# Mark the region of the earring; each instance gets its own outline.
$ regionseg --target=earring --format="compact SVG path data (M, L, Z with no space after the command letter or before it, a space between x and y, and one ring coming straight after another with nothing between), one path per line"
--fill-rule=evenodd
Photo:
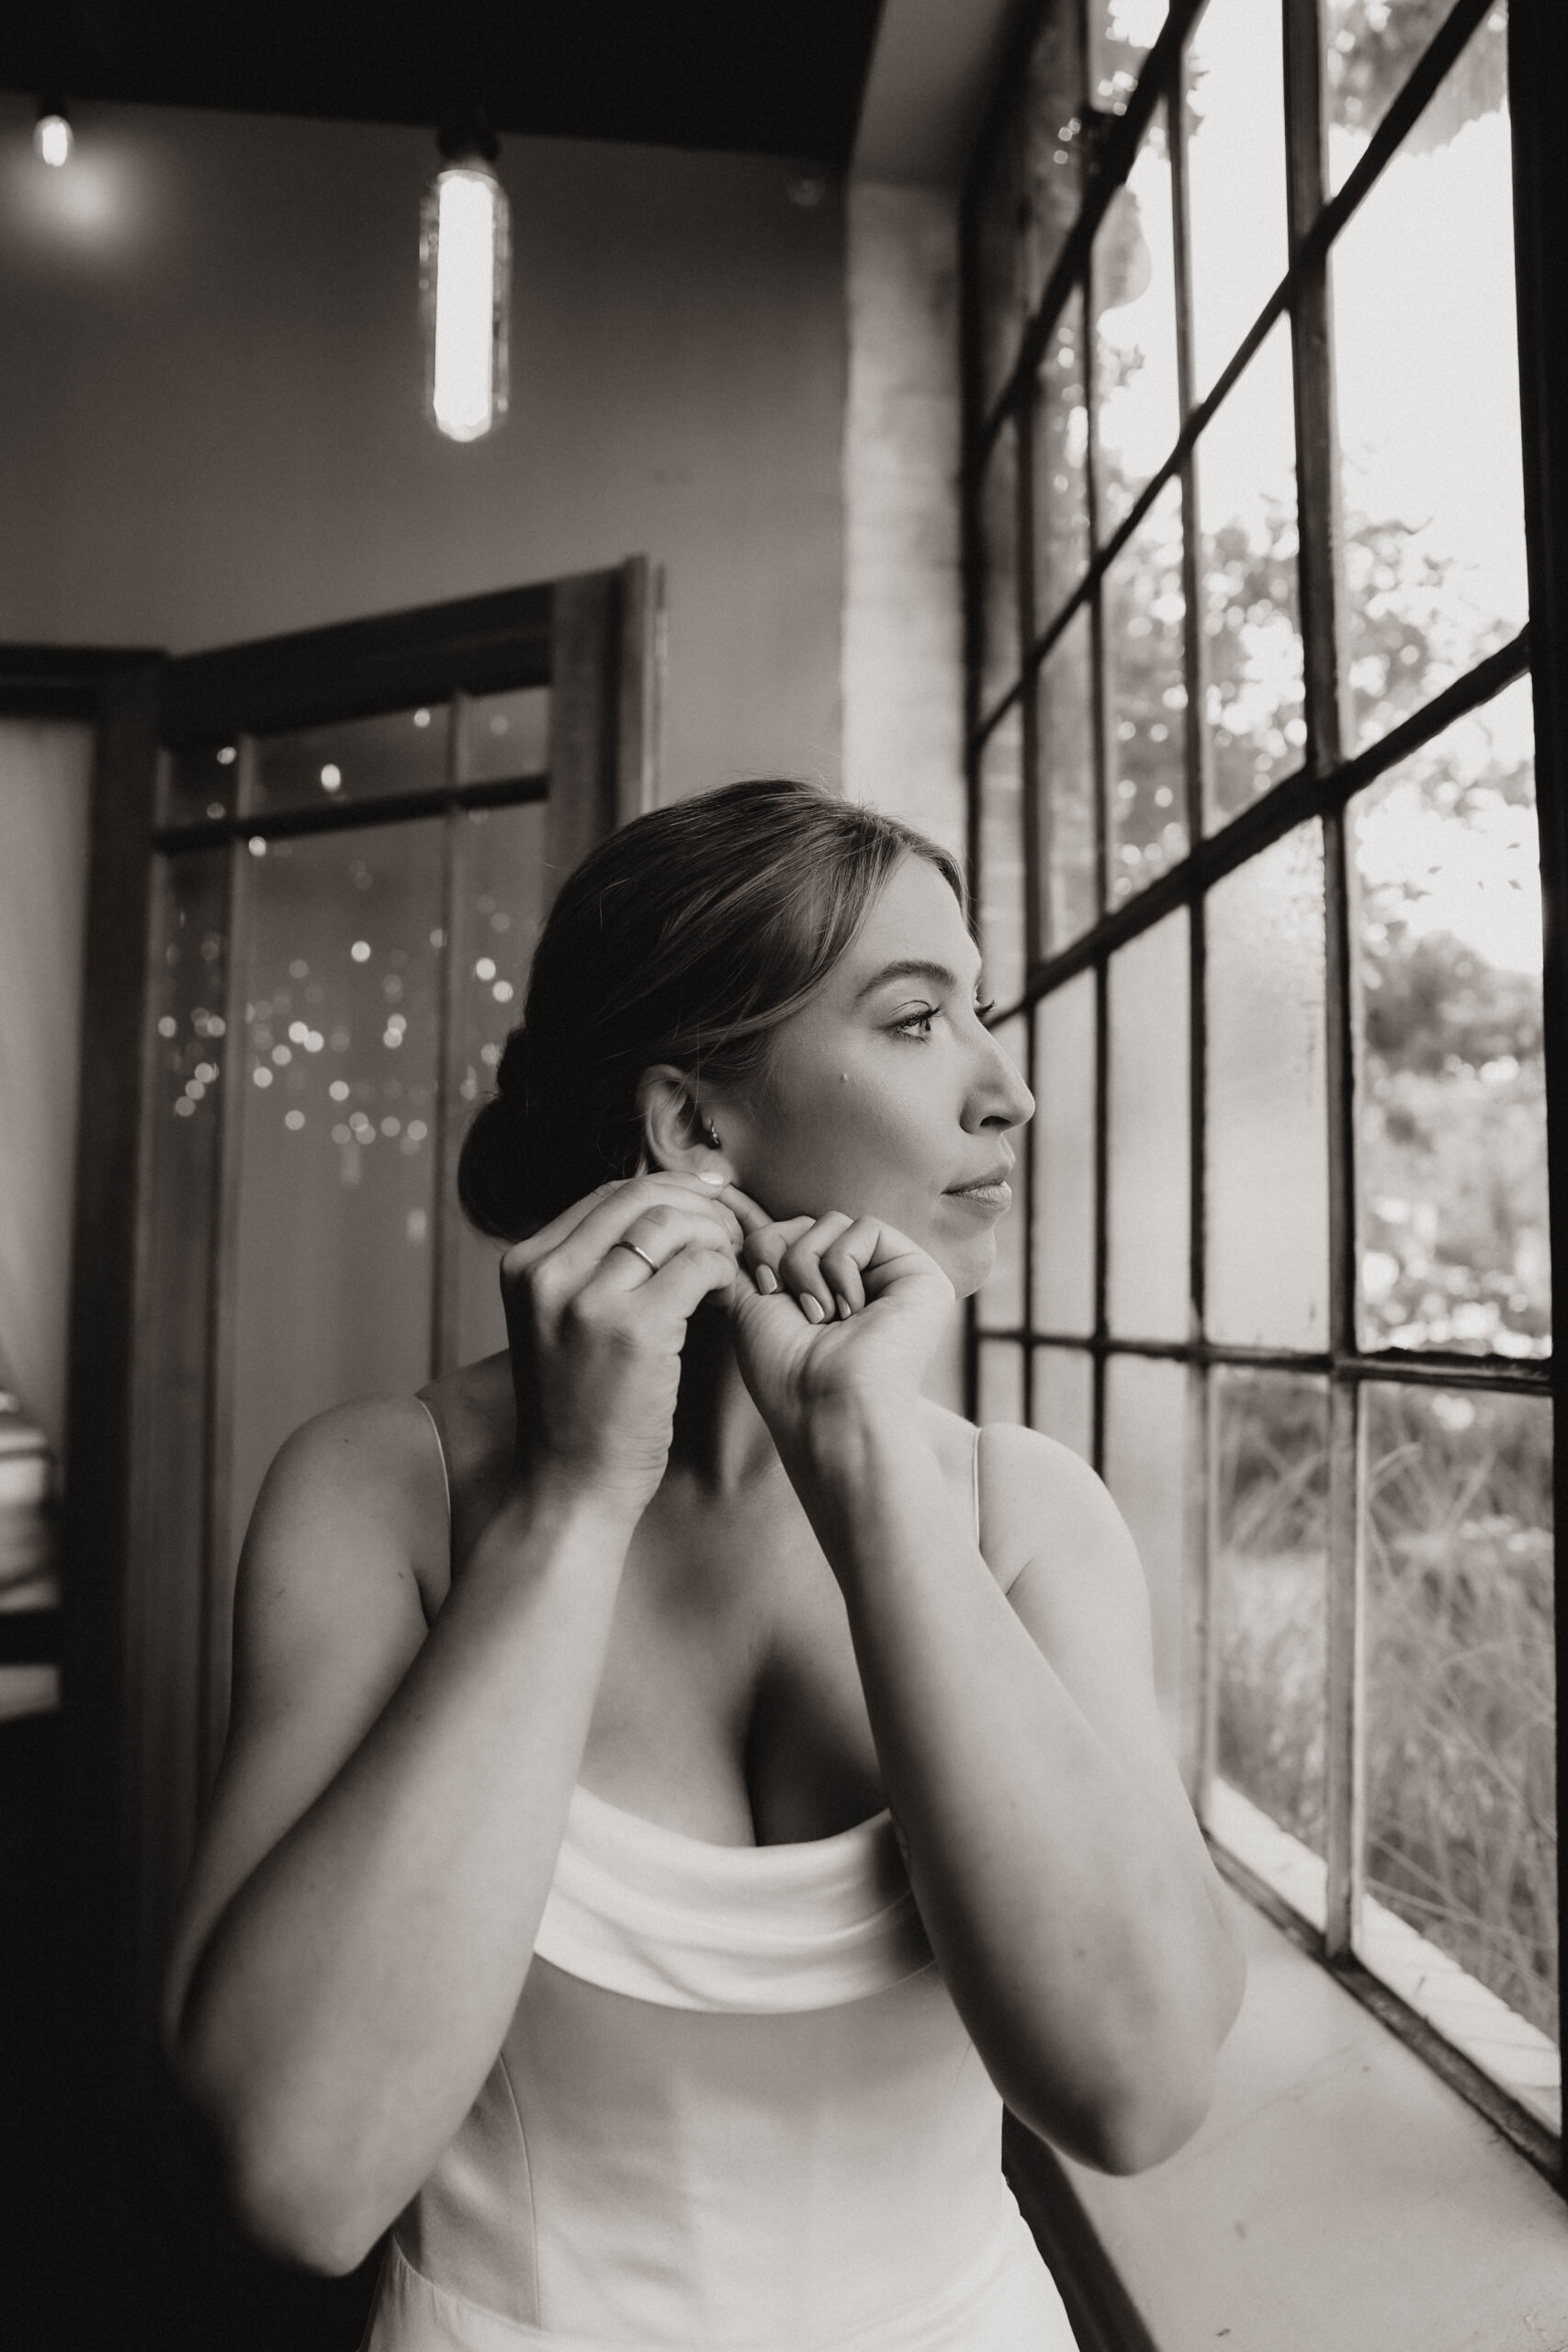
M711 1122L705 1123L705 1131L707 1140L713 1148L717 1149L721 1148L720 1140Z

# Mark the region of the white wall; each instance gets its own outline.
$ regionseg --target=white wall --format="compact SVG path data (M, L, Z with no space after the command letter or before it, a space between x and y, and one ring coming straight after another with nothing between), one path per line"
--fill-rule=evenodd
M31 153L31 102L0 96L0 510L6 514L0 638L192 649L605 565L643 551L668 568L670 660L664 739L666 792L675 797L750 771L839 773L844 356L841 206L831 189L809 209L792 201L787 161L562 141L506 140L500 166L513 202L514 267L512 415L492 438L462 447L443 440L424 420L416 299L417 209L435 149L423 131L140 107L78 107L73 163L52 173Z
M847 792L896 812L962 856L965 827L963 751L963 647L958 481L960 434L956 229L953 199L938 189L857 181L848 193L846 280L850 357L844 443L845 564L843 659L843 775Z

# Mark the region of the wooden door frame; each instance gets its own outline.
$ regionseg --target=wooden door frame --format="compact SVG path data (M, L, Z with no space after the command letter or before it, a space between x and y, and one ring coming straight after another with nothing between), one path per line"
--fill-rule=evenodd
M91 2287L67 2262L99 2257L117 2202L118 2039L115 2024L115 1951L123 1919L124 1866L121 1768L126 1729L124 1541L131 1476L130 1363L135 1321L136 1187L146 964L144 877L150 863L162 655L154 650L0 646L0 716L85 721L95 729L84 934L84 989L68 1320L65 1477L60 1542L61 1607L18 1614L6 1626L6 1655L59 1661L62 1678L59 1814L62 1840L61 1981L50 2007L59 2032L50 2061L63 2114L95 2118L94 2128L62 2129L52 2147L26 2154L48 2165L62 2210L90 2218L83 2249L55 2248L61 2343L91 2340Z
M101 2112L105 2092L135 2098L145 2088L154 2044L149 2002L170 1889L147 1887L140 1860L156 1809L170 1800L155 1735L179 1646L175 1627L147 1602L155 1581L139 1550L136 1484L150 1399L136 1396L137 1333L145 1308L149 964L159 845L154 812L160 748L231 723L237 696L252 729L287 728L458 691L480 693L533 683L565 685L573 721L553 751L547 858L558 877L599 835L655 804L657 786L662 600L659 571L640 556L612 569L171 661L157 650L0 646L0 715L87 719L98 734L91 792L80 1089L70 1304L65 1490L61 1537L62 1608L56 1626L28 1626L24 1636L41 1656L56 1646L62 1674L62 1803L72 1838L69 2011L78 2038L62 2075ZM600 708L568 684L596 674L609 683ZM517 650L532 639L538 659L521 677Z

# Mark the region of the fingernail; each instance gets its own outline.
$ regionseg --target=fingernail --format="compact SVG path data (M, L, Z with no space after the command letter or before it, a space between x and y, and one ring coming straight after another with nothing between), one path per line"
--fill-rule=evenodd
M724 1176L713 1172L699 1170L697 1173L699 1181L715 1189L722 1189L728 1181Z
M779 1285L777 1278L772 1268L764 1263L756 1268L754 1277L758 1289L764 1295L772 1295L777 1292Z
M853 1307L846 1296L840 1294L836 1294L837 1307L840 1317L847 1319L852 1315Z
M802 1295L799 1301L802 1310L814 1324L822 1324L827 1319L825 1311L815 1295L807 1293Z

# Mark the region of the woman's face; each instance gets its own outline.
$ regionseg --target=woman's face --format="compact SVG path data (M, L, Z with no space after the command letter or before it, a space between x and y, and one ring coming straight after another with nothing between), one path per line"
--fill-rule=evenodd
M949 884L929 861L912 853L896 868L850 949L814 1000L776 1031L768 1078L754 1091L714 1103L714 1113L735 1182L775 1218L840 1210L888 1222L936 1259L962 1297L977 1289L993 1267L996 1227L1011 1204L1005 1179L1015 1159L1009 1134L1033 1115L1034 1101L1013 1062L983 1026L976 1007L980 961Z

